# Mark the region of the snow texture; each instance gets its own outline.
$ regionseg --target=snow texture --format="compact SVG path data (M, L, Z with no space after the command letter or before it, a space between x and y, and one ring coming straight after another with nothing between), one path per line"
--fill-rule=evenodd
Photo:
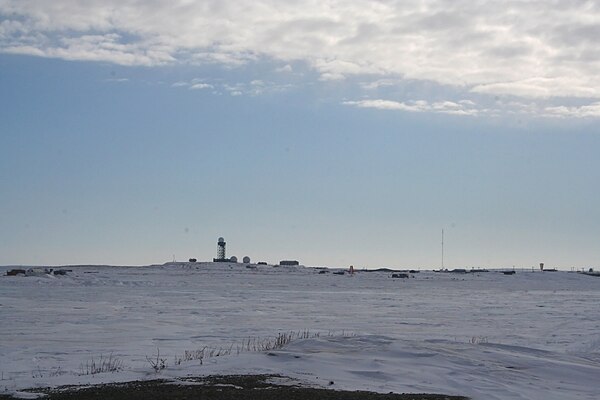
M214 374L273 373L285 375L310 385L353 390L442 393L469 396L476 399L599 399L600 391L600 278L575 273L518 271L514 276L496 272L460 274L421 272L408 279L392 279L389 272L357 272L354 276L323 273L311 268L262 266L247 269L244 264L208 263L171 263L160 266L138 267L80 266L63 276L4 276L9 267L0 267L0 393L17 393L20 389L71 384L87 385L104 382ZM261 343L282 333L308 331L311 337L296 339L282 348L265 351L249 351L243 343ZM229 355L196 360L176 362L186 352L205 348L232 349ZM101 355L104 361L109 357L123 364L119 371L85 375L93 359L98 365ZM156 374L147 358L156 360L159 351L167 366Z

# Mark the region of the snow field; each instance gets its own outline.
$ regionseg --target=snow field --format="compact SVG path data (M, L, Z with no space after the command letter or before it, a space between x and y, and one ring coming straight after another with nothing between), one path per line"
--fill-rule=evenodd
M260 266L254 271L239 265L205 263L141 267L76 267L66 276L0 277L0 393L35 387L131 380L157 376L147 359L160 355L168 366L159 375L168 377L217 373L281 373L309 383L343 389L361 389L385 392L432 392L465 395L478 399L600 399L600 278L565 272L518 272L510 277L496 272L473 274L453 274L422 272L409 279L391 279L386 272L358 272L354 277L319 273L315 269ZM248 340L271 340L280 333L308 331L322 336L295 340L280 349L259 352L235 351L224 357L214 357L175 363L185 352L208 348L237 348ZM122 365L120 372L83 375L92 358L97 362L100 356L117 358Z

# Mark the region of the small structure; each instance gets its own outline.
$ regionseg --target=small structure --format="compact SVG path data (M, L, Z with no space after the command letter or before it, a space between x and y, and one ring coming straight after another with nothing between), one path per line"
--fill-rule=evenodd
M296 260L284 260L280 261L279 265L284 266L298 266L299 264L300 263Z
M23 269L13 269L6 272L7 277L8 276L12 276L25 275L26 273L27 272Z
M248 264L252 261L251 260L249 256L244 256L243 259L243 263Z
M409 275L406 273L394 273L390 276L393 278L396 278L405 279L409 278Z
M54 269L50 268L30 268L26 270L25 275L26 276L39 276L52 275Z
M233 263L237 263L238 261L237 257L235 256L233 256L229 258L229 261Z
M489 270L480 268L473 268L468 272L473 273L482 273L489 272Z
M73 270L69 269L58 269L56 270L52 268L30 268L26 270L24 269L13 269L6 272L7 276L34 276L55 275L65 275Z
M594 271L594 269L592 268L588 268L590 269L586 272L585 270L581 271L582 274L590 276L600 277L600 272L598 271Z
M190 258L189 261L191 263L196 263L197 261L197 259L195 258Z

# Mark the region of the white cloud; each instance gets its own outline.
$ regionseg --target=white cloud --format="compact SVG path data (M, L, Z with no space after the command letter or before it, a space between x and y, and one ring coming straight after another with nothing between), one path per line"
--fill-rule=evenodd
M568 117L589 118L595 118L600 117L600 102L596 102L591 104L577 107L568 107L564 106L546 107L544 110L545 116L566 118Z
M600 85L596 86L589 86L587 82L583 81L578 77L565 77L549 78L538 77L510 82L503 82L477 85L471 89L471 92L501 95L506 95L535 98L549 98L557 96L566 97L600 98Z
M399 79L378 79L374 81L364 82L363 82L359 85L364 89L369 90L373 90L385 87L389 87L397 85L401 82Z
M289 73L293 72L293 69L291 65L289 64L287 64L281 67L276 69L277 72L285 73Z
M169 85L174 88L187 88L191 90L206 90L211 89L211 93L218 95L225 93L235 96L240 96L244 95L251 96L256 96L268 93L280 92L289 89L293 85L285 84L278 84L273 82L256 79L249 82L225 83L219 79L212 80L207 78L195 78L188 81L178 81Z
M171 87L185 87L190 85L190 83L183 81L179 81L172 84Z
M114 33L109 33L102 35L84 35L76 37L62 37L58 43L48 46L37 44L12 45L4 47L0 46L0 51L16 54L26 54L45 57L58 58L69 60L94 61L108 61L116 64L128 66L140 65L147 66L163 65L176 61L167 51L162 50L158 47L146 47L139 44L129 44L123 43L121 36ZM44 44L49 40L41 35L38 39ZM31 37L26 41L31 43Z
M431 103L427 101L423 100L404 102L393 101L389 100L376 99L374 100L347 101L342 104L363 108L372 108L386 110L395 110L411 112L432 112L457 115L476 115L480 112L470 104L458 103L450 101L436 102Z
M372 90L391 85L399 78L435 83L481 94L536 99L574 98L600 98L600 4L593 1L552 1L542 0L522 1L418 0L402 2L391 0L299 0L291 3L274 0L235 1L227 0L188 1L90 0L83 2L68 0L0 0L0 52L24 54L73 60L104 61L118 64L151 66L184 63L216 63L231 67L267 59L285 65L277 71L291 73L293 62L302 62L317 72L322 81L347 79L359 75L364 88Z
M392 101L388 100L377 99L377 100L346 101L342 104L364 108L373 108L387 110L396 110L417 112L425 110L422 104L414 103L410 105L403 102Z
M214 87L213 85L205 83L196 83L189 86L189 89L194 90L209 89L213 89Z
M472 116L488 116L492 117L504 115L536 115L549 118L600 118L600 101L585 105L573 106L542 106L536 102L530 103L516 102L512 101L506 102L500 102L493 107L483 107L470 100L451 101L429 102L424 100L408 101L398 101L378 99L365 99L367 100L350 101L346 101L341 104L362 108L368 108L384 110L392 110L408 112L430 112L455 115Z
M17 54L37 56L41 57L45 57L46 55L43 50L33 46L23 45L17 45L15 46L8 46L2 49L3 52L11 54Z
M375 74L383 72L383 71L378 70L376 66L363 62L359 63L336 59L332 60L317 59L312 62L313 67L321 72L321 80L340 80L344 79L348 76L366 74Z

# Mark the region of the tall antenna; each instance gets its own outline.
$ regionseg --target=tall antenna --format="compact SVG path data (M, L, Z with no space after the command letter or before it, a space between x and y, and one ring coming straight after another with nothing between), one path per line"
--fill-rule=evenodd
M444 229L442 229L441 232L441 268L443 271L444 267Z

